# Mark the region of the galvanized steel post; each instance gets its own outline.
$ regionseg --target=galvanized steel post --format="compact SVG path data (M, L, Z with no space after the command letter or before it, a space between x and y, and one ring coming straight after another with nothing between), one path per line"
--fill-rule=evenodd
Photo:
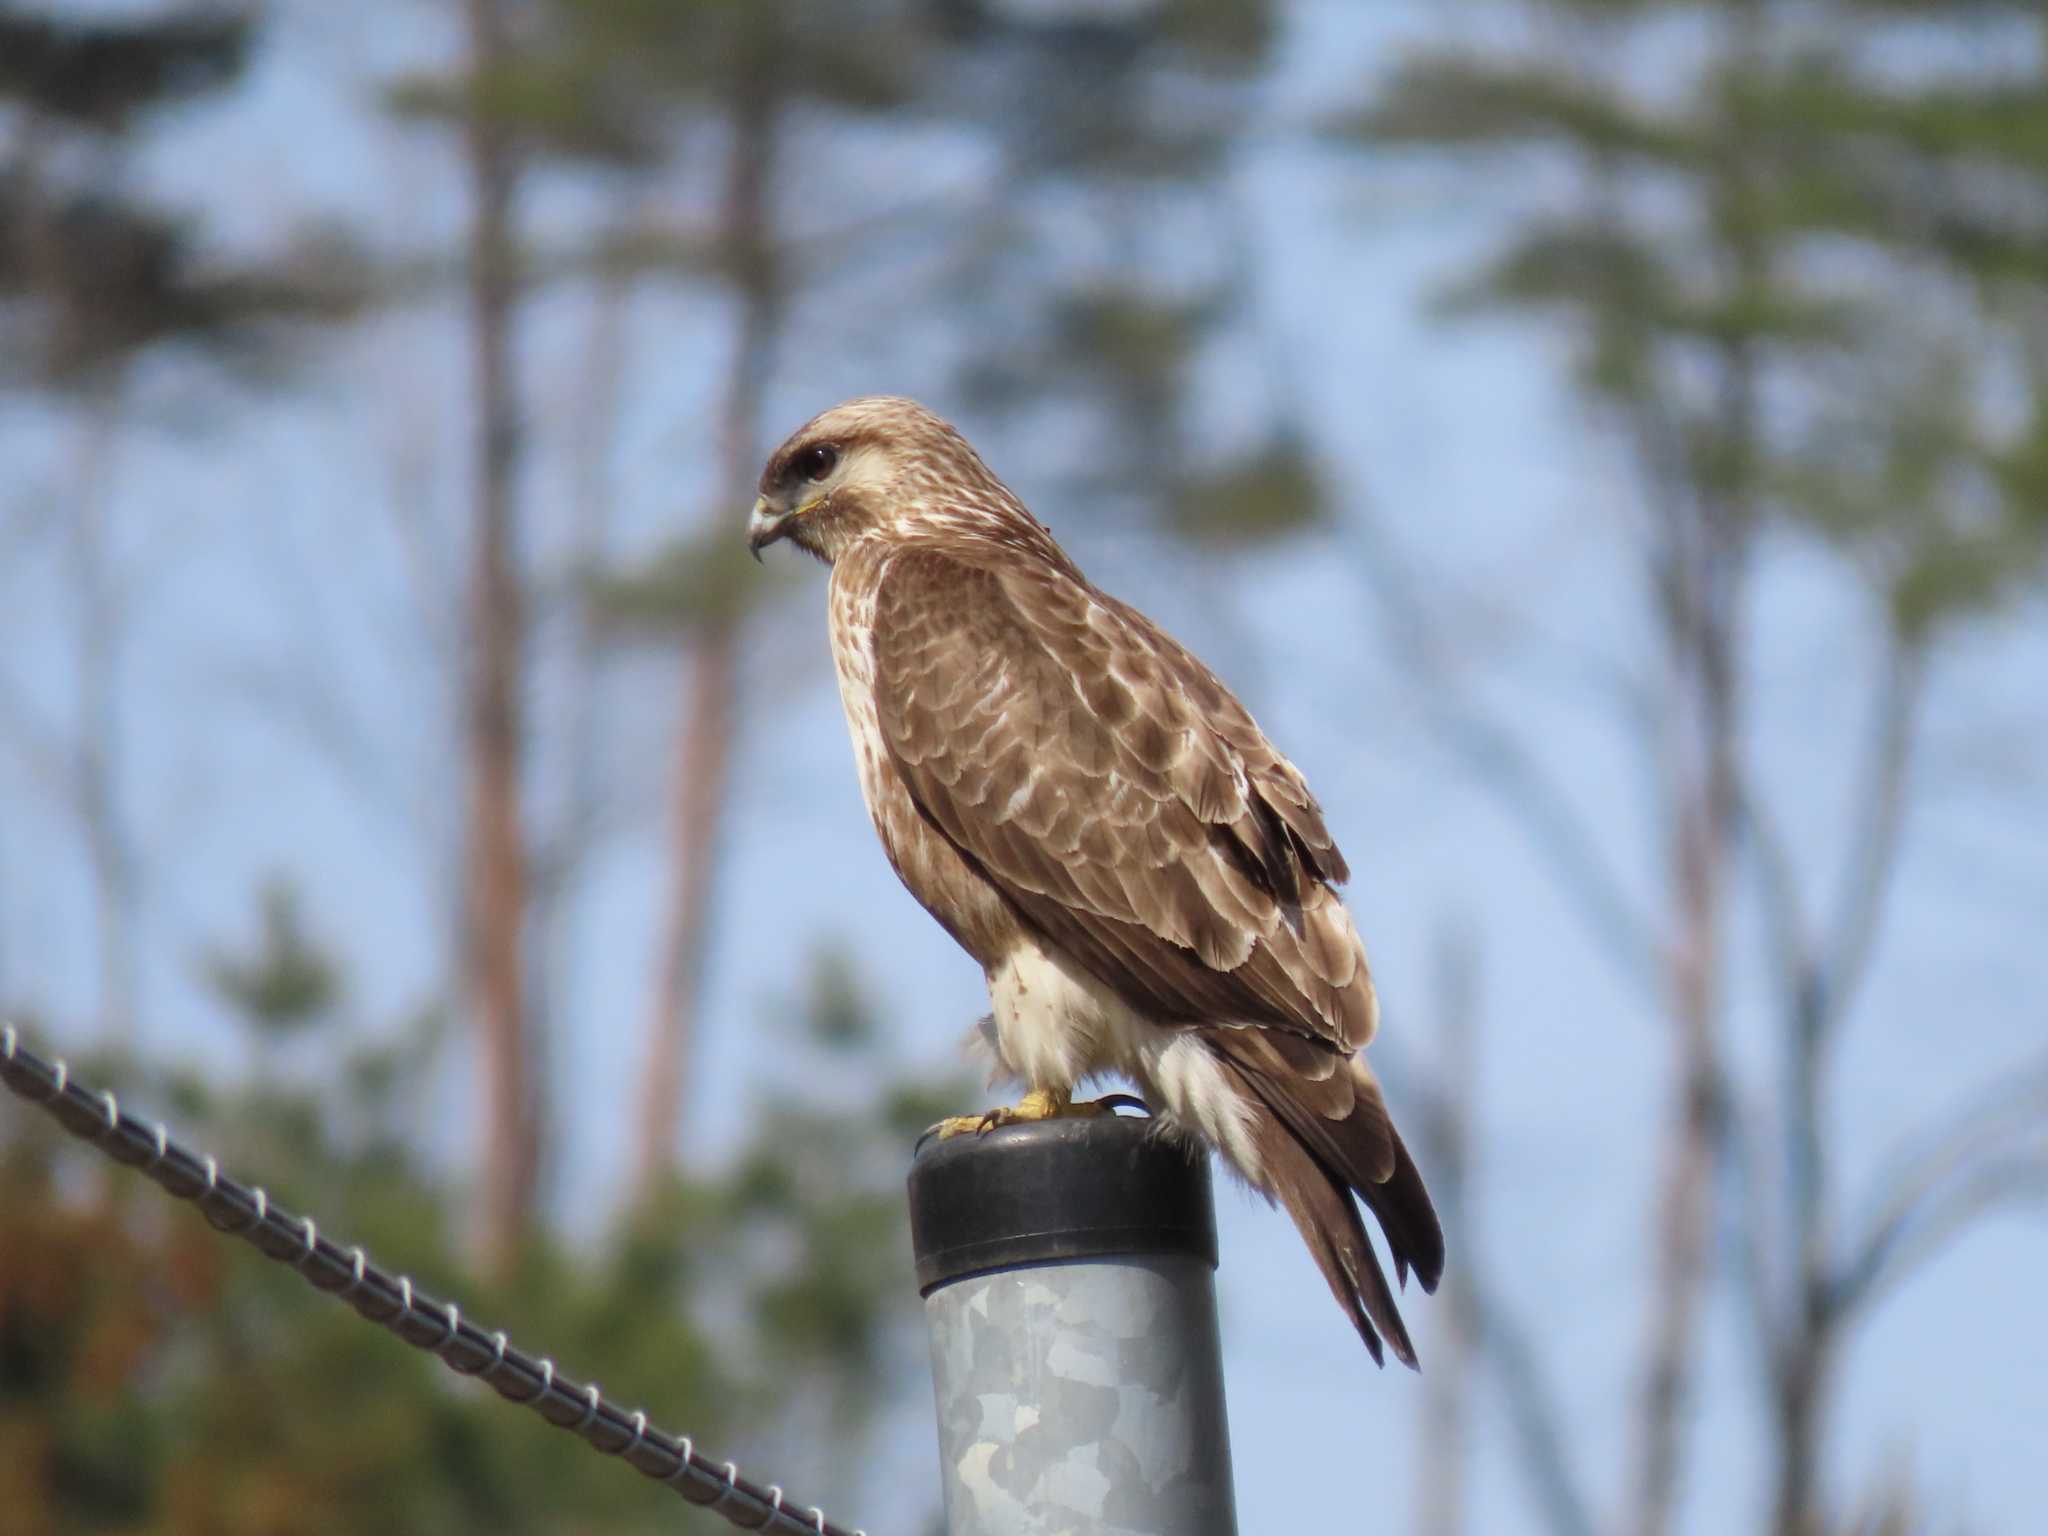
M1146 1120L1104 1115L1016 1125L924 1144L908 1179L913 1238L932 1351L945 1507L949 1536L1066 1536L1070 1533L1143 1533L1147 1536L1236 1536L1213 1277L1216 1243L1207 1162L1156 1135Z

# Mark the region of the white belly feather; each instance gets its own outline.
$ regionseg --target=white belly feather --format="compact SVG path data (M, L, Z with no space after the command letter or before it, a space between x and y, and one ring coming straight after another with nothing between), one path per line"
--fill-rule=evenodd
M1002 1073L1032 1088L1071 1089L1086 1077L1112 1072L1130 1079L1170 1128L1180 1128L1219 1148L1247 1179L1258 1182L1260 1165L1251 1133L1253 1109L1195 1032L1150 1021L1076 964L1028 939L988 973L993 1015L982 1035Z

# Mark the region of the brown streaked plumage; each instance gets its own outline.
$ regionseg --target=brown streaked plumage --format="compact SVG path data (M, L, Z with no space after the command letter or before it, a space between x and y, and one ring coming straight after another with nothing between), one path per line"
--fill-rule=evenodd
M1360 1052L1377 1027L1377 1006L1364 951L1335 887L1349 876L1312 794L1231 693L1202 663L1133 608L1097 590L952 427L911 400L875 397L844 403L798 429L768 461L749 532L754 551L786 537L829 564L832 648L866 802L891 864L914 896L985 969L995 1010L982 1031L1000 1067L1037 1094L1062 1098L1085 1076L1114 1072L1133 1079L1168 1127L1216 1148L1244 1179L1286 1208L1375 1360L1383 1339L1411 1366L1415 1353L1351 1196L1375 1213L1397 1268L1433 1290L1443 1267L1442 1235L1425 1189Z

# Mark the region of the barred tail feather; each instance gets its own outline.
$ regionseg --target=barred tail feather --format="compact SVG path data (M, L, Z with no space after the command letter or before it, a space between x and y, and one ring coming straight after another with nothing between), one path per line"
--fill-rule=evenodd
M1401 1281L1412 1268L1424 1290L1434 1291L1445 1263L1441 1228L1415 1164L1393 1126L1376 1083L1362 1062L1350 1062L1351 1104L1341 1118L1321 1112L1331 1098L1329 1083L1299 1083L1267 1074L1237 1058L1227 1046L1218 1056L1248 1092L1243 1096L1251 1115L1250 1138L1259 1163L1250 1181L1288 1211L1335 1295L1377 1362L1383 1363L1381 1338L1399 1360L1414 1369L1418 1361L1393 1295L1351 1197L1354 1191L1380 1224Z
M1397 1276L1404 1286L1411 1266L1424 1292L1435 1292L1444 1266L1444 1242L1439 1222L1418 1170L1403 1142L1390 1125L1396 1161L1392 1175L1380 1185L1353 1185L1382 1228L1395 1261Z
M1295 1222L1339 1304L1343 1307L1376 1363L1384 1364L1382 1337L1398 1359L1413 1368L1417 1364L1413 1346L1385 1278L1345 1185L1331 1175L1278 1118L1267 1113L1255 1135L1261 1158L1264 1190L1284 1207Z

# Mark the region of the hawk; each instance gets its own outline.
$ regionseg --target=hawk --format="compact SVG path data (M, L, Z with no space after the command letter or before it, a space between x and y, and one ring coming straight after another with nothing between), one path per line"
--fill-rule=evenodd
M984 969L994 1010L981 1029L999 1067L1028 1090L1017 1107L945 1123L952 1130L1091 1111L1071 1095L1092 1074L1120 1074L1135 1083L1168 1131L1214 1147L1243 1180L1288 1210L1335 1295L1377 1362L1385 1345L1412 1367L1415 1352L1351 1196L1377 1217L1398 1274L1433 1291L1443 1267L1442 1231L1422 1181L1360 1050L1374 1034L1378 1008L1362 944L1335 888L1349 873L1308 786L1211 670L1134 608L1097 589L953 426L910 399L871 396L833 407L797 430L767 461L748 527L752 552L787 538L829 565L830 642L866 805L892 867L915 898Z

